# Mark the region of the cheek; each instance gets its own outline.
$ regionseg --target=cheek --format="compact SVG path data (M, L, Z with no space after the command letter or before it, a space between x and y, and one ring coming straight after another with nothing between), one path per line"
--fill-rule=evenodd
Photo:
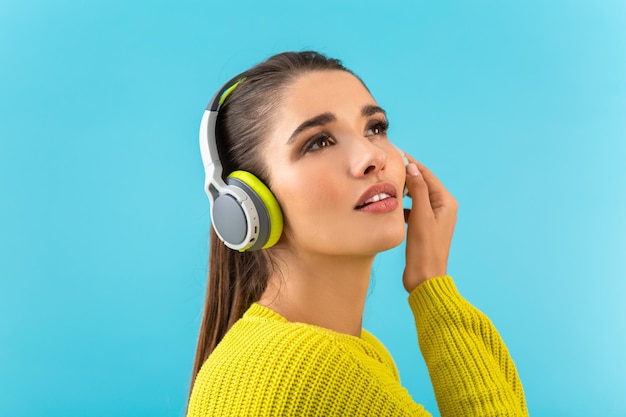
M395 152L395 148L393 153L392 151L390 156L388 164L388 170L393 180L403 184L406 180L406 170L402 156L399 152Z
M336 181L327 181L317 175L300 175L292 171L292 175L281 178L276 175L272 189L283 210L285 225L285 232L301 245L313 241L320 243L329 244L328 240L336 239L336 230L343 225L345 227L346 217L341 215L341 207L346 206L345 188Z
M342 190L337 183L326 183L310 179L300 181L287 180L278 186L273 187L275 194L283 209L286 219L291 223L311 222L323 217L326 220L328 220L328 213L336 210L339 204L341 204Z

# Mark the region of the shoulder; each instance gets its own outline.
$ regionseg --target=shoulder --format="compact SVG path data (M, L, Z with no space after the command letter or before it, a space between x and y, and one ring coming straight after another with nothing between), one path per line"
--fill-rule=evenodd
M290 379L296 373L299 380L312 379L325 373L345 375L351 367L368 368L374 365L395 369L390 356L382 344L368 332L364 331L362 338L345 335L323 328L303 323L290 322L271 310L254 303L243 317L230 330L216 348L203 367L202 372L209 374L246 376L252 378L261 373L269 372L276 378Z
M381 343L371 334L364 332L363 338L342 335L329 330L301 323L291 323L275 313L259 305L253 305L243 318L234 325L203 366L195 381L190 404L190 415L232 415L242 410L274 410L269 414L292 415L341 415L352 409L374 406L373 400L383 405L390 403L390 397L399 394L406 398L407 394L399 384L393 362ZM205 410L195 414L195 410Z
M371 333L366 330L362 330L362 339L370 345L375 350L376 354L379 358L380 362L382 363L392 371L395 378L400 381L399 373L395 363L392 356L382 342Z
M292 364L301 362L301 366L327 358L337 351L338 347L329 335L327 330L300 323L291 323L273 311L258 304L253 304L243 317L228 332L207 361L211 368L226 362L232 369L244 370L252 364L259 365L270 367L276 372L283 370L279 365L288 363Z

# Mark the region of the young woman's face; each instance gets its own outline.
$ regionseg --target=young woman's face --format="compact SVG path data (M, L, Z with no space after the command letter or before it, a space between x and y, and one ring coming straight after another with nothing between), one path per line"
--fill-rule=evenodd
M279 245L292 245L299 250L331 255L371 255L398 245L402 242L406 232L402 204L402 195L405 179L405 170L401 154L387 138L387 121L385 113L358 79L345 71L314 71L301 76L288 87L263 152L264 161L269 171L270 187L280 204L285 217L285 231Z

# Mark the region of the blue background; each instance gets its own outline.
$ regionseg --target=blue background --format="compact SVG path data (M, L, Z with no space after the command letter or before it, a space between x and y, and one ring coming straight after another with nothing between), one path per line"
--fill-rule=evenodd
M379 1L152 1L2 0L0 12L0 416L182 416L184 410L205 285L209 207L202 190L203 177L196 137L202 111L215 90L231 76L276 52L313 48L339 58L362 77L390 116L392 139L436 172L461 203L449 269L464 296L489 315L502 334L520 371L532 416L626 416L626 284L626 2L617 0ZM402 246L378 257L364 323L388 346L414 399L438 416L427 373L416 346L416 337L401 281Z

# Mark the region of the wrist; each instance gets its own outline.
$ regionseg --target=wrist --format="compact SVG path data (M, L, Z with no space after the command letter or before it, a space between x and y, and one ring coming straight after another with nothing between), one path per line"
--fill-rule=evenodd
M403 282L405 290L410 293L416 288L423 283L430 279L438 277L447 275L446 270L428 272L424 272L418 273L412 272L410 273L405 270L403 274Z

